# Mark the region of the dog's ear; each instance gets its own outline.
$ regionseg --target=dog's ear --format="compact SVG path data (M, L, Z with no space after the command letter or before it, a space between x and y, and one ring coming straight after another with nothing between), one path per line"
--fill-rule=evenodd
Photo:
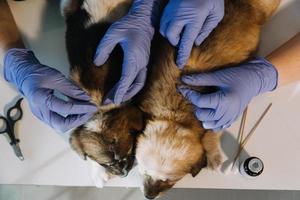
M71 146L73 150L77 152L82 159L86 160L88 158L86 158L87 156L85 152L84 153L83 144L81 142L80 135L80 131L78 127L71 135L70 139L69 141Z
M197 176L200 171L204 168L207 167L207 159L205 151L197 163L193 166L192 167L190 173L192 176L193 177Z
M66 18L75 12L79 9L81 4L82 4L82 0L61 0L60 4L60 8L62 16Z

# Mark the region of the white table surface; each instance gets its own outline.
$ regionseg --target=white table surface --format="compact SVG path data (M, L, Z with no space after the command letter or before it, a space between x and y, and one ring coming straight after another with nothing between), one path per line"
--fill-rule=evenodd
M272 93L255 98L250 106L247 129L251 127L269 103L273 102L273 106L270 112L256 131L246 148L247 154L260 157L265 165L265 171L258 179L249 180L239 175L225 175L208 171L204 171L194 179L188 176L178 183L175 187L188 188L217 188L240 189L277 189L300 190L300 172L299 168L300 162L300 133L299 129L300 119L300 84L295 84L278 89ZM21 141L20 145L26 161L21 162L14 155L11 148L3 136L0 136L0 184L24 184L47 185L84 186L93 185L85 162L78 157L69 147L68 143L59 135L38 120L31 114L27 102L23 101L24 119L17 124L17 132ZM10 0L9 4L27 47L33 49L35 53L42 63L55 67L67 74L69 65L67 61L64 43L64 22L60 16L57 3L50 3L56 1L36 0L27 0L23 2L14 2ZM300 31L300 0L282 0L282 4L279 10L272 20L264 27L260 55L267 54ZM2 72L3 68L1 63L0 68L0 113L3 114L4 107L15 98L18 94L14 88L4 81ZM107 186L138 187L140 182L137 170L133 170L127 178L121 179L117 178L108 182ZM224 135L223 143L225 154L232 157L232 153L236 147L234 139L237 134L238 122Z

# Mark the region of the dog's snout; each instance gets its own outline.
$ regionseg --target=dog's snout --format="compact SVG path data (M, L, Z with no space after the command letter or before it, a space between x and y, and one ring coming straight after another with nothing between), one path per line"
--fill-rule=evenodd
M150 177L147 177L147 178L144 183L144 196L148 199L154 199L159 195L160 191L160 189L156 182Z
M154 188L153 188L149 190L149 187L148 190L147 188L145 192L144 190L144 196L148 199L154 199L158 197L160 193L159 191Z
M117 160L114 160L114 165L110 167L110 171L114 174L122 177L126 177L127 176L129 172L132 167L133 163L133 159L130 158L132 157L124 157L126 158L121 158Z
M151 176L147 175L144 176L144 181L143 186L144 196L148 199L153 199L157 198L163 193L169 189L174 185L172 182L160 180L153 179Z
M146 194L145 197L150 200L157 198L155 197L157 196L153 196Z

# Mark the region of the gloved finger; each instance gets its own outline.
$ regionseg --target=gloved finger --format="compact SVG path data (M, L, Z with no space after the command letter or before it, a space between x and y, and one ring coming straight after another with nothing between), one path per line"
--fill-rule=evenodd
M168 38L169 42L174 46L177 46L179 42L181 33L182 33L184 26L184 24L183 23L179 23L175 21L171 21L169 24L165 33L165 37Z
M202 121L203 128L208 129L215 129L220 127L215 125L217 124L216 123L219 121L204 121L203 123Z
M238 114L234 115L233 115L231 111L230 113L230 109L227 109L225 113L220 119L221 120L217 121L216 125L214 126L219 127L225 126L229 124L231 125L232 124L241 116L243 112L239 112Z
M215 18L211 15L207 17L205 21L199 34L196 39L195 44L198 46L204 41L213 30L218 24L220 20L214 19Z
M160 30L159 31L162 36L166 37L166 34L168 26L170 22L169 21L165 21L161 20L160 25Z
M118 105L119 104L123 101L124 96L129 89L130 85L131 86L135 79L137 75L137 63L134 55L132 55L132 53L126 45L129 45L127 44L121 44L122 47L124 52L124 59L122 68L122 72L120 80L116 85L115 93L113 102Z
M124 96L123 101L127 101L129 100L137 94L143 87L144 86L147 75L147 68L145 68L141 70L138 74L134 82L130 87L128 91Z
M215 110L211 109L202 109L196 108L195 113L196 116L199 121L212 121L219 120L220 116L217 115L219 114L216 114Z
M222 91L218 91L214 93L208 94L202 94L193 90L183 87L179 87L179 90L182 95L186 98L193 104L199 108L206 108L215 109L217 108L224 97L224 93Z
M123 78L125 79L129 77L126 74L122 75L122 76L120 80L107 94L104 99L103 104L103 105L107 105L112 103L116 104L120 104L122 102L127 101L130 99L140 91L144 85L146 78L147 72L147 68L144 68L144 69L140 71L138 75L134 78L134 75L133 78L133 84L131 83L128 88L125 92L126 92L121 100L122 101L115 101L115 96L116 98L117 91L120 87L121 82ZM131 80L128 81L131 82Z
M100 66L104 64L106 62L110 55L113 50L120 41L121 38L112 38L112 35L106 33L104 37L102 39L100 43L97 48L94 58L94 63L96 66Z
M103 105L106 105L114 103L114 98L117 87L117 84L115 84L112 89L110 89L108 93L106 95L103 101Z
M230 123L228 123L221 128L224 129L225 129L229 128L232 124Z
M35 117L36 117L40 120L46 122L44 123L48 123L48 121L43 120L43 118L44 114L43 114L40 106L38 106L32 102L29 102L30 108ZM44 111L45 112L49 112L49 111L46 107Z
M221 130L225 128L222 128L227 126L227 123L222 120L215 120L213 121L204 121L203 124L202 122L203 128L208 129L217 130Z
M226 129L230 127L231 125L232 124L227 124L225 125L224 125L221 127L213 129L213 133L214 131L216 133Z
M179 69L183 69L184 66L188 60L190 55L196 38L199 32L198 29L190 25L186 25L188 26L185 26L181 40L179 46L178 54L176 62L179 68Z
M53 84L50 84L46 87L49 89L56 90L65 95L74 99L85 101L89 101L90 100L90 96L89 96L82 90L71 81L62 75L59 81L53 82Z
M170 14L168 10L169 10L168 7L168 5L167 5L163 12L163 15L161 16L160 23L160 30L159 30L162 36L166 37L166 33L168 26L172 19L170 18Z
M135 75L123 75L120 80L117 84L116 90L114 95L114 99L113 102L117 105L118 105L123 102L123 99L130 86L133 82L135 78Z
M228 125L226 124L230 124L233 122L231 122L233 119L229 117L232 117L227 114L229 113L226 113L218 120L206 122L206 126L210 128L208 129L215 129Z
M93 113L97 111L97 107L93 104L92 103L75 100L69 101L65 101L60 99L53 95L49 95L47 98L45 103L46 105L49 109L50 110L59 114L63 116L75 114L80 114Z
M181 80L185 83L192 86L216 86L220 87L225 86L225 84L215 76L214 72L210 72L212 73L207 73L195 74L182 76Z
M73 128L75 128L86 123L89 119L91 119L94 114L92 113L83 114L77 115L72 115L65 117L63 117L58 114L54 112L50 112L50 116L51 122L50 126L52 127L56 130L62 133L67 131Z

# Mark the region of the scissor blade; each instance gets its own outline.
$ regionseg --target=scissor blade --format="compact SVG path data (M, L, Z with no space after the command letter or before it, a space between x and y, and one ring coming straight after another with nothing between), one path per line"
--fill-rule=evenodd
M23 155L20 148L19 144L13 144L12 146L15 154L22 162L24 159Z

